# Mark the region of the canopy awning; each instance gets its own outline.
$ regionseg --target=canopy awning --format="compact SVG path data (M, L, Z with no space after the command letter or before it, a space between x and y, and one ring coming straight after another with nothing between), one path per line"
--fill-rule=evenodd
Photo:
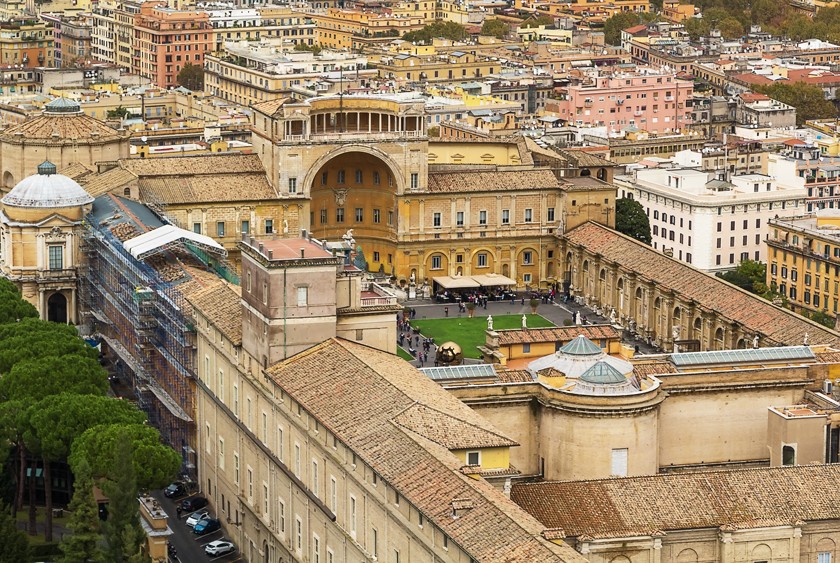
M476 288L481 287L479 283L475 281L470 277L460 277L441 276L433 278L433 281L437 283L442 287L446 289L455 289Z
M167 249L173 244L186 242L191 243L209 253L223 257L228 254L221 245L209 237L170 225L165 225L123 242L124 249L140 261L147 257Z
M507 286L516 285L515 280L500 274L490 273L491 274L474 275L470 277L483 287L502 286Z

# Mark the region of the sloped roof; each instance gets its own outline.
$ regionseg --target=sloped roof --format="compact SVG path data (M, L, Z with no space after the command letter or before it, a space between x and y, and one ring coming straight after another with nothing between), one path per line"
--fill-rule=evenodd
M471 409L456 399L406 362L393 355L341 339L333 338L268 368L267 376L334 434L408 501L474 559L486 563L518 561L584 561L569 546L552 544L541 537L542 526L515 505L500 491L485 481L472 479L461 472L462 462L432 435L428 437L418 432L439 413L445 414L438 420L457 420L461 422L455 430L459 445L469 443L481 434L502 435ZM416 405L424 422L413 430L401 425L399 416ZM470 499L472 507L457 518L451 516L453 500Z
M518 445L514 441L496 432L463 420L454 417L425 405L414 404L394 418L394 423L413 431L449 449L483 448L490 447L508 447Z
M233 345L238 346L242 344L242 323L241 288L219 281L218 283L199 290L187 297L188 301L209 320L211 324L219 330Z
M611 339L617 339L621 336L619 331L611 325L576 325L567 327L531 328L526 330L520 329L497 330L500 345L507 345L521 343L569 341L581 334L592 340Z
M529 170L531 171L459 172L438 172L430 173L428 189L431 192L464 192L487 191L508 191L529 190L560 187L560 183L550 170Z
M696 303L702 308L716 312L723 317L742 326L748 332L762 334L762 343L769 345L801 345L807 332L811 344L833 344L837 342L840 334L821 325L771 303L724 281L667 256L633 239L594 222L588 222L563 235L569 243L583 247L589 252L601 255L605 260L637 273L643 278L654 282L660 290L672 290Z
M49 141L59 143L74 142L78 143L115 141L123 138L120 134L105 123L82 113L46 113L26 119L21 123L10 127L0 134L0 140L9 143L28 143Z
M652 476L597 480L514 484L511 494L512 499L548 527L563 529L566 537L599 538L626 537L673 530L726 527L741 528L788 525L801 521L840 519L840 505L833 494L840 476L840 465L811 465L679 474L661 474Z

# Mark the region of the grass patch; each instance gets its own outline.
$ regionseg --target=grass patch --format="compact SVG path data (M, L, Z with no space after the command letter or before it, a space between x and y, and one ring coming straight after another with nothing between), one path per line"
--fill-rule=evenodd
M485 333L487 326L486 317L433 319L412 321L411 326L419 328L424 337L434 337L436 345L449 341L453 341L460 345L466 358L479 358L481 353L476 348L485 343ZM522 328L522 315L501 315L493 317L495 330ZM534 328L554 327L555 325L547 319L537 314L527 314L527 327Z
M397 349L397 355L403 359L408 361L410 362L414 360L414 358L406 351L402 348L398 346Z

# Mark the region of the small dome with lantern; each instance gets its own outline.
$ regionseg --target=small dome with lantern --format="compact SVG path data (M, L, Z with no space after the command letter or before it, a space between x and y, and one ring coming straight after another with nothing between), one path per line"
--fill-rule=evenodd
M13 189L0 200L5 207L33 208L48 208L53 209L73 207L77 207L92 203L94 199L76 182L68 177L57 173L56 166L47 160L37 167L37 174L29 176L20 181Z

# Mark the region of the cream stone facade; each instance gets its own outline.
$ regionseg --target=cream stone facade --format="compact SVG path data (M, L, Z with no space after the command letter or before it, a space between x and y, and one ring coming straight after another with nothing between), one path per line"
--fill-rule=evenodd
M84 258L80 249L83 219L93 200L77 183L65 176L56 173L56 166L48 161L37 166L37 174L25 178L0 200L0 274L18 285L24 298L35 306L44 320L75 324L79 322L78 298L79 268Z
M242 299L232 291L191 297L196 321L198 352L197 403L200 485L246 561L347 561L376 560L424 562L443 561L582 561L579 555L561 543L543 539L540 525L512 505L483 475L501 487L509 486L511 441L394 354L396 305L381 304L382 295L368 297L371 288L359 288L360 272L346 262L352 254L352 242L330 247L307 239L250 239L242 244L243 268ZM342 295L360 295L357 303L348 303ZM354 316L367 307L367 319ZM336 338L343 331L351 339Z
M128 132L111 129L104 123L84 114L76 102L61 97L47 104L42 115L29 118L22 123L0 131L0 171L2 178L0 190L4 193L29 174L43 161L50 160L61 170L74 162L90 166L99 161L110 161L128 157L129 150Z
M568 178L550 168L535 166L525 145L510 141L428 143L424 101L414 96L328 96L297 103L284 99L254 105L253 144L282 199L305 198L309 212L303 211L302 221L317 238L335 239L351 229L370 270L391 274L403 285L412 279L432 286L435 276L499 273L515 279L519 288L555 283L554 234L563 231L566 221L598 220L611 225L615 188L596 178L579 177L592 172L586 165ZM604 179L610 163L598 158L597 170L604 170Z

